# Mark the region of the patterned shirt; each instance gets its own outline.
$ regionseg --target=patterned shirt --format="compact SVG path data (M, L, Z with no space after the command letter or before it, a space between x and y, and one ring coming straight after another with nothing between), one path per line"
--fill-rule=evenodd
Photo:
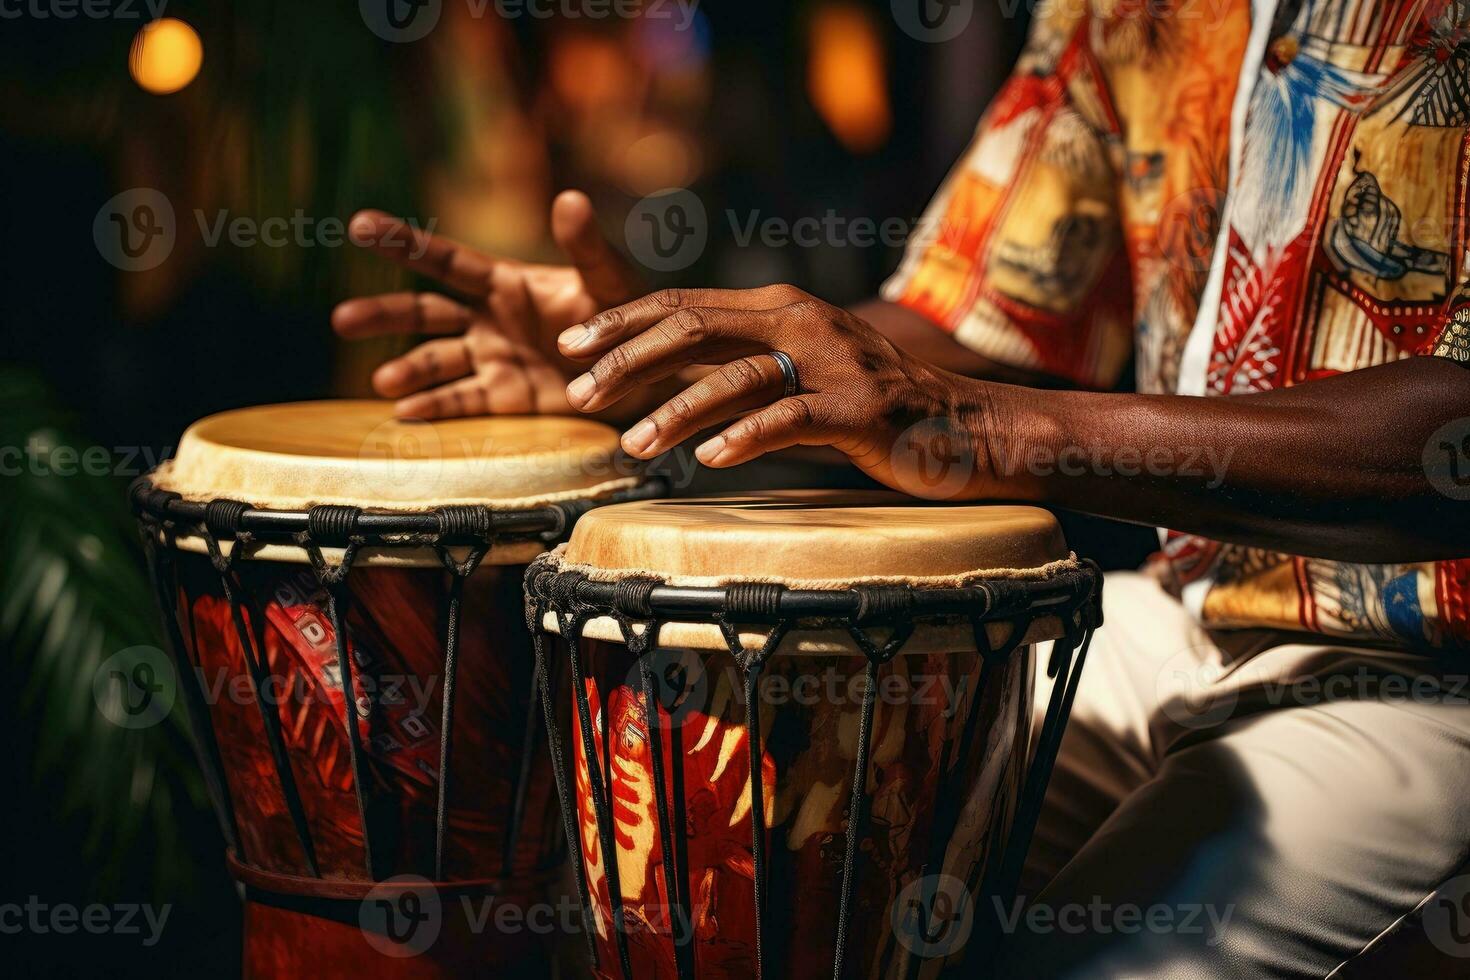
M1470 208L1470 0L1050 0L1039 8L1026 50L963 157L938 192L884 295L925 315L979 354L1097 388L1111 387L1132 359L1140 392L1214 396L1276 389L1417 355L1470 361ZM1417 647L1470 646L1470 560L1370 565L1321 560L1165 532L1156 566L1208 626L1278 628Z

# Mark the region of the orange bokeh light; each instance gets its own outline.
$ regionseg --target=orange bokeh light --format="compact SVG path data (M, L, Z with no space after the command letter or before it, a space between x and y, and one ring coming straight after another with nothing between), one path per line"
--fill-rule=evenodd
M857 153L871 152L885 143L891 128L891 113L888 99L885 56L881 35L872 15L864 9L844 3L833 3L821 7L814 13L811 23L807 84L809 96L818 113L839 141L848 149Z
M162 18L144 25L134 38L129 57L129 71L139 86L152 94L168 94L181 90L197 76L202 65L202 41L190 25L176 18Z

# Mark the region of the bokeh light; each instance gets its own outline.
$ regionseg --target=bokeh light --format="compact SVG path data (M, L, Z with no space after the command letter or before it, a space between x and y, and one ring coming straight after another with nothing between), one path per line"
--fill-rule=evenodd
M816 110L837 139L853 153L867 153L877 149L886 141L892 125L888 98L885 57L880 31L869 10L844 3L834 3L818 8L811 21L808 70L808 93Z
M176 18L162 18L146 24L134 38L129 57L130 73L139 86L150 93L163 95L179 91L190 83L200 71L203 56L201 38L190 25Z

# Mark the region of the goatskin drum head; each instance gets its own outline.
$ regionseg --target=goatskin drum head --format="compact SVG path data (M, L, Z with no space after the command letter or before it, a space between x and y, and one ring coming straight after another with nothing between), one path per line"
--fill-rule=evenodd
M191 500L234 499L265 509L302 510L321 503L385 510L424 510L452 504L483 504L502 509L528 508L562 500L595 497L640 482L617 457L618 433L600 423L573 417L483 417L425 421L395 419L389 401L329 400L244 408L209 416L187 428L174 458L155 471L153 485Z

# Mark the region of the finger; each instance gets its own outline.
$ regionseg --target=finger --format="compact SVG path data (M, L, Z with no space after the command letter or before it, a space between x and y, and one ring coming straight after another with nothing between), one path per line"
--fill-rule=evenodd
M540 319L531 300L525 274L509 265L500 265L492 276L493 290L489 300L489 307L497 326L510 339L524 345L534 345L540 329Z
M504 361L483 369L481 373L399 400L394 407L398 416L427 419L446 418L492 414L527 414L532 410L533 402L524 370L514 362Z
M463 340L458 338L427 341L399 357L386 362L374 371L372 381L374 391L386 398L399 398L428 387L456 380L469 374L473 367L469 351Z
M376 210L363 210L354 215L348 226L348 237L355 243L411 271L436 279L455 291L471 298L481 299L489 293L492 273L498 260L444 236L434 235L401 219Z
M463 333L472 322L473 314L469 308L444 296L431 293L400 292L347 300L337 305L330 316L335 331L343 337L359 338L388 334L420 333L431 334Z
M574 412L565 394L565 377L560 371L543 361L530 363L526 369L526 376L531 388L533 403L532 410L533 414L548 414L565 415Z
M553 238L567 255L581 277L588 293L597 301L599 308L628 302L638 294L640 279L631 266L613 247L598 227L594 208L589 198L582 191L568 190L559 194L553 202L551 220Z
M720 434L697 447L695 457L706 466L720 468L738 465L764 454L797 445L815 446L834 445L847 437L829 396L801 395L779 401L738 421Z
M703 429L724 421L738 414L769 403L782 392L784 377L775 359L766 354L738 359L722 367L673 397L628 431L622 438L623 449L637 458L650 458L680 443Z
M791 286L775 285L749 290L701 289L671 289L659 291L620 306L611 308L564 332L557 340L562 353L574 359L585 360L601 354L677 312L691 308L718 308L738 310L765 310L790 305L812 298Z
M690 364L718 362L739 355L759 353L770 349L780 326L792 315L786 306L775 310L739 310L695 307L682 309L609 351L568 386L568 398L581 411L595 411L623 397L637 387L657 382Z
M519 360L506 360L481 369L479 376L486 398L486 408L491 415L519 415L534 414L536 407L535 393L525 364Z

